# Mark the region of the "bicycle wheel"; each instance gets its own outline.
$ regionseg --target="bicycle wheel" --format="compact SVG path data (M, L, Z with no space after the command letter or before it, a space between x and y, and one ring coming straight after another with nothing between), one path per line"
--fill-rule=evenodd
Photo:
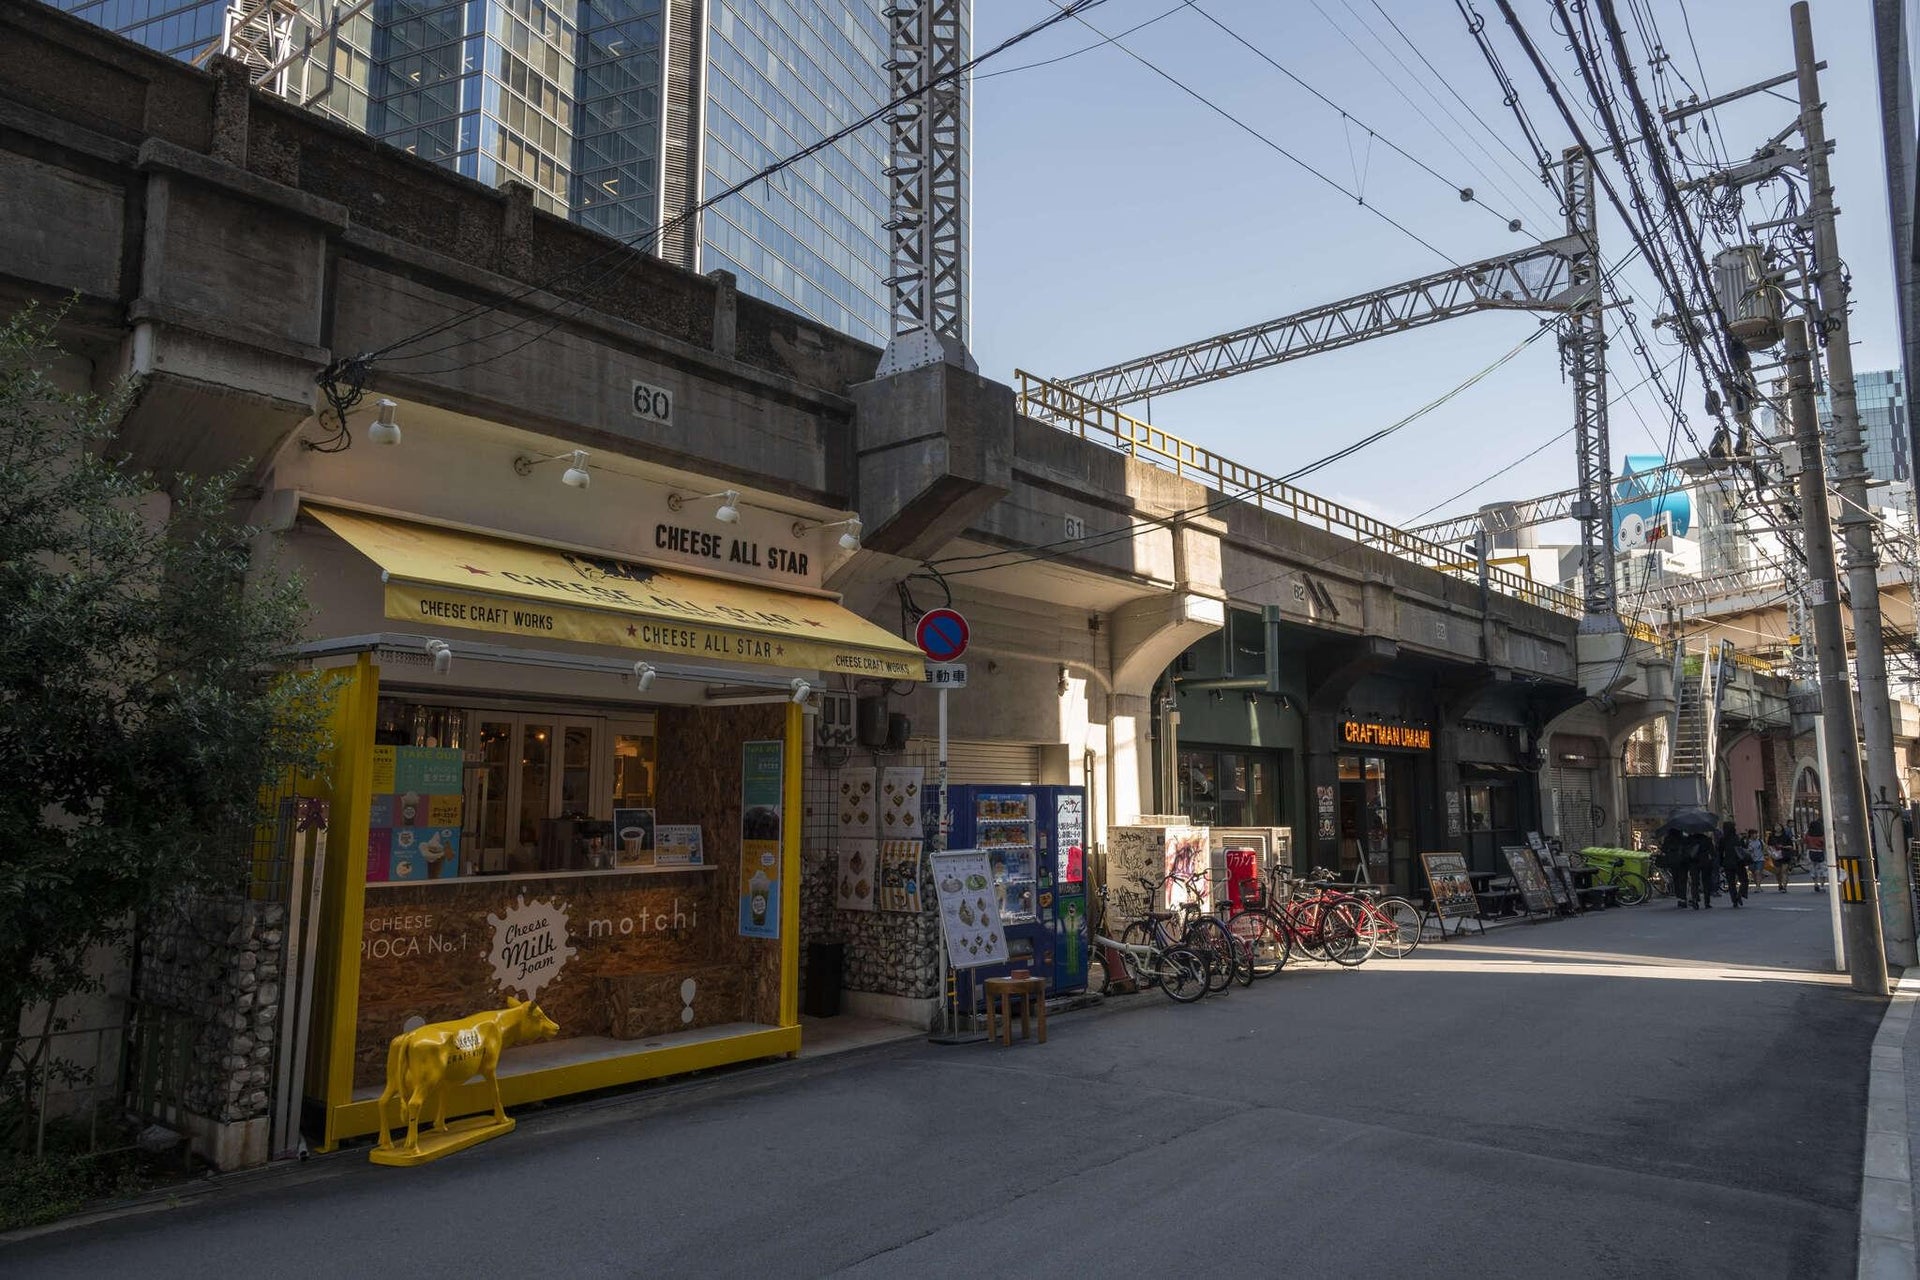
M1422 940L1423 915L1413 903L1403 898L1389 897L1380 900L1374 905L1375 941L1378 952L1392 958L1401 958L1412 953Z
M1207 994L1209 986L1209 963L1207 957L1186 947L1176 947L1159 954L1157 967L1160 971L1160 986L1174 1002L1189 1003L1197 1001Z
M1227 928L1241 944L1242 954L1252 978L1265 977L1279 971L1290 957L1291 947L1287 927L1267 910L1244 910L1229 920Z
M1623 869L1615 871L1612 882L1618 891L1618 900L1622 906L1634 906L1645 902L1649 895L1648 882L1638 874Z
M1240 948L1226 927L1214 916L1201 916L1188 923L1182 938L1182 945L1207 957L1210 963L1209 986L1212 991L1224 991L1232 985L1240 971Z
M1286 904L1282 909L1282 925L1288 932L1292 948L1311 960L1324 960L1328 959L1321 929L1325 908L1319 903L1294 902Z
M1120 940L1126 947L1157 947L1158 943L1147 921L1134 921L1126 926L1120 936ZM1137 985L1143 988L1160 984L1161 976L1158 965L1141 962L1136 953L1128 952L1130 966Z
M1363 908L1351 901L1341 901L1327 906L1322 918L1320 937L1328 958L1343 967L1356 967L1372 957L1375 949L1375 935L1368 923Z

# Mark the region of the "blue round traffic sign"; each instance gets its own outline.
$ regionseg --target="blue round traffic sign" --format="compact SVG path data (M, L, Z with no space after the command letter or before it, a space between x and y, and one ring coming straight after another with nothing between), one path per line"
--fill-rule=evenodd
M958 612L948 608L938 608L929 611L920 618L915 637L918 646L929 659L938 662L948 662L958 659L966 650L969 638L969 628L964 618Z

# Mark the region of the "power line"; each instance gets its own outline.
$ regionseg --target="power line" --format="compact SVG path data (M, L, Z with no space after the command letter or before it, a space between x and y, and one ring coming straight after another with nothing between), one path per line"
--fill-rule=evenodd
M1156 24L1184 9L1195 5L1198 0L1180 0L1175 5L1110 37L1106 37L1055 57L975 75L973 79L974 83L998 77L1051 66L1108 46L1117 40Z
M1361 193L1349 189L1291 151L1125 44L1117 37L1111 37L1076 12L1072 16L1082 25L1188 96L1307 172L1325 185L1345 196L1419 245L1453 266L1462 265L1405 225L1375 206L1367 203ZM1058 8L1062 0L1048 0Z
M1471 193L1471 187L1454 181L1362 120L1211 13L1189 0L1195 12L1228 36L1325 105L1366 132L1370 139L1376 139L1433 178L1446 185L1472 203L1479 205L1514 230L1519 230L1519 220L1495 209Z

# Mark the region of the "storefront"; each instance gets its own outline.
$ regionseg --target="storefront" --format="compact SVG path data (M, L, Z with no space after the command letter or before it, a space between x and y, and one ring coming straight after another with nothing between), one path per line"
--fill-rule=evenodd
M1487 720L1469 719L1460 721L1453 731L1464 829L1464 846L1472 870L1504 872L1506 866L1502 848L1526 844L1529 834L1546 831L1541 819L1541 771L1523 760L1524 732L1518 724Z
M1339 722L1341 751L1336 760L1338 787L1339 872L1351 878L1364 862L1366 879L1377 884L1408 884L1417 855L1419 827L1415 801L1423 786L1421 775L1431 769L1432 731L1428 726L1352 719Z
M531 999L561 1027L557 1038L511 1049L502 1060L501 1088L508 1105L797 1051L800 804L805 712L816 690L851 673L914 681L924 674L917 651L817 590L817 567L797 590L691 571L679 564L354 509L335 499L303 499L284 529L284 550L309 582L319 613L306 659L335 673L335 740L306 1095L323 1116L322 1146L374 1131L388 1041L410 1027ZM799 565L819 547L790 513L750 530L697 531L737 565ZM454 1114L491 1105L484 1084L455 1094ZM608 508L631 530L633 505Z

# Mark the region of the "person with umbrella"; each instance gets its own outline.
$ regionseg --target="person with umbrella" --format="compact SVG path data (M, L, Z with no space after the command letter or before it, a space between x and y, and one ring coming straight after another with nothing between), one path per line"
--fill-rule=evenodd
M1677 811L1654 833L1662 838L1662 849L1674 882L1674 896L1680 905L1700 909L1703 904L1710 909L1717 873L1714 836L1721 822L1715 814L1700 808L1688 808Z

